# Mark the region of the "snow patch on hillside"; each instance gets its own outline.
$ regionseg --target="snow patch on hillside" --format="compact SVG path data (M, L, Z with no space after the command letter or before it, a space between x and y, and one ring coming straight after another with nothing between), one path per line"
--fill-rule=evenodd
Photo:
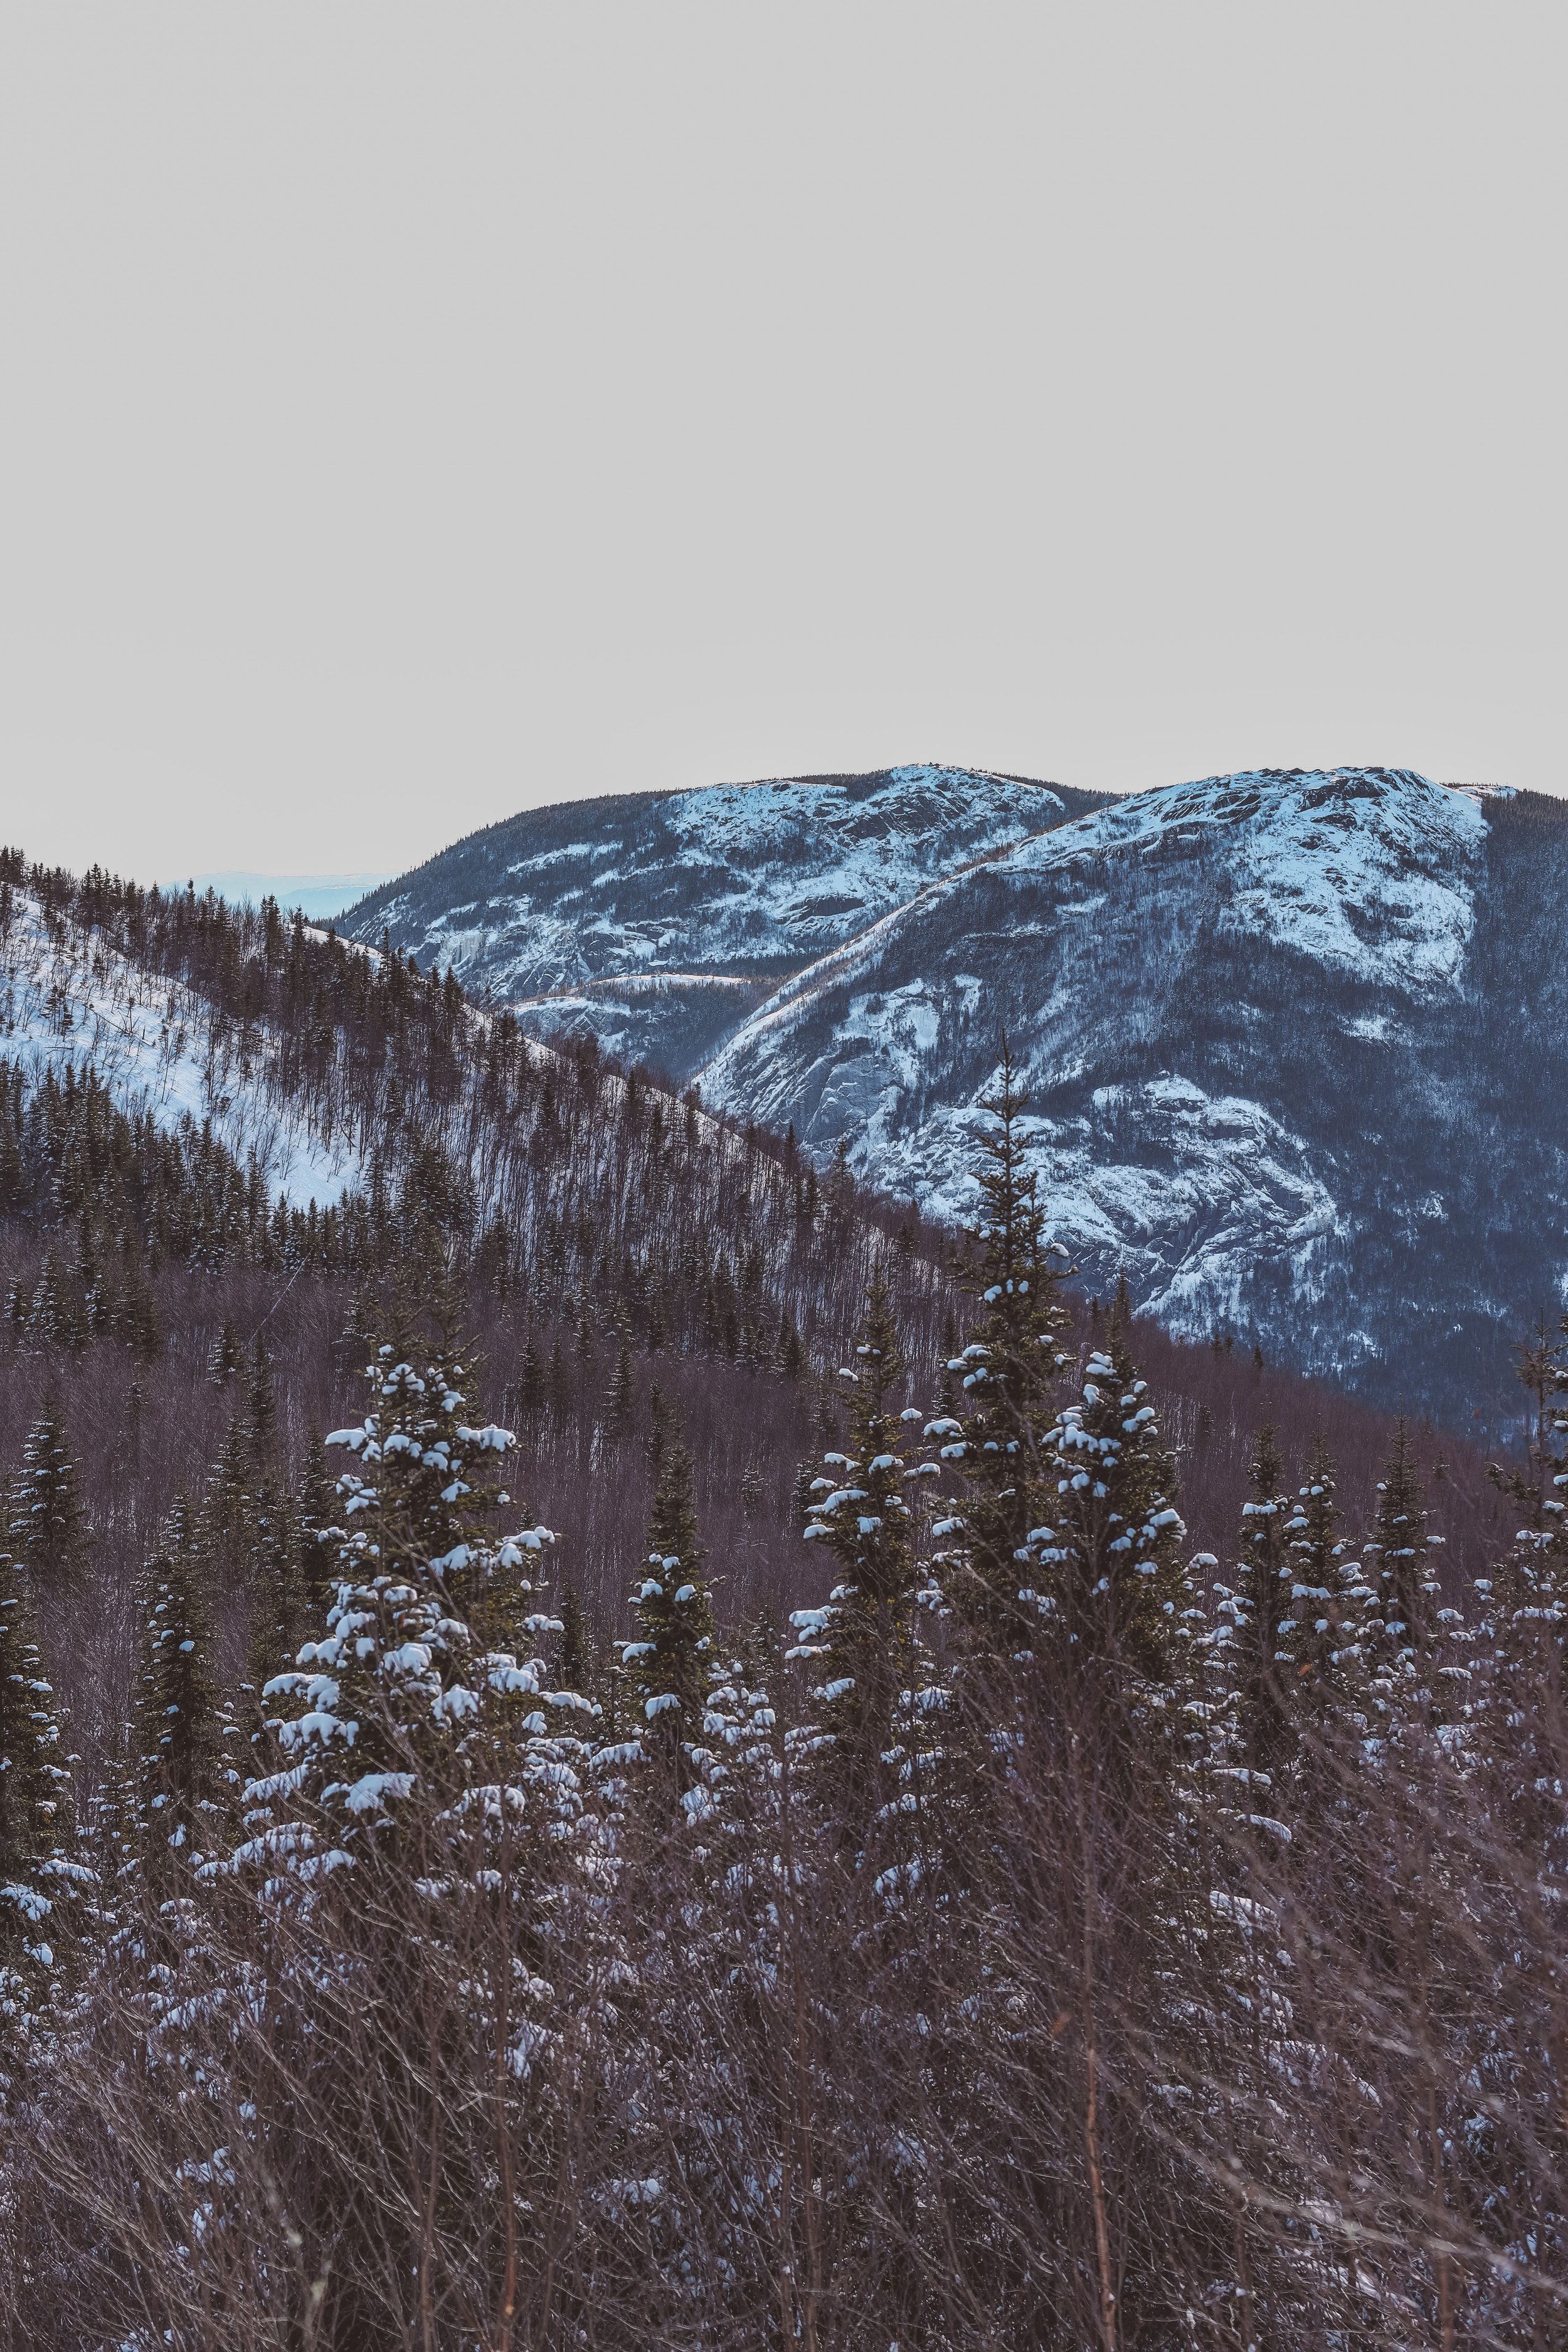
M120 1109L136 1118L150 1113L161 1127L207 1123L244 1166L254 1158L272 1197L299 1207L332 1205L363 1174L362 1160L341 1136L328 1139L269 1081L273 1048L255 1035L245 1054L232 1031L220 1034L210 1008L179 983L149 975L96 940L86 949L75 934L54 935L37 902L17 894L9 928L0 939L0 1057L19 1063L33 1083L49 1069L84 1071L89 1065Z

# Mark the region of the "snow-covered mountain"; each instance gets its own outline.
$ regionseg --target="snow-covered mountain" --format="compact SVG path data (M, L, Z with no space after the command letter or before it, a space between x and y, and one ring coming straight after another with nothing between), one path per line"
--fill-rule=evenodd
M858 775L779 780L679 793L635 793L527 812L469 837L365 898L342 919L344 932L374 945L387 929L395 945L514 1003L649 972L685 975L684 992L665 1006L702 1004L704 1034L731 1024L748 1004L735 983L795 972L910 899L925 886L1050 827L1108 798L990 773L924 765ZM715 977L722 982L712 1007L705 1000Z
M1076 813L1068 793L952 771L897 771L847 786L773 786L545 812L528 819L527 860L495 859L496 896L436 908L443 859L366 902L353 928L442 955L510 995L537 1031L592 1028L606 1045L699 1081L715 1104L795 1132L821 1157L843 1140L857 1171L938 1213L965 1213L977 1127L1005 1027L1026 1077L1036 1161L1053 1224L1095 1286L1125 1269L1136 1301L1188 1337L1225 1329L1313 1370L1452 1416L1509 1394L1510 1352L1521 1328L1561 1295L1568 1265L1568 805L1439 785L1402 769L1239 774L1163 789Z

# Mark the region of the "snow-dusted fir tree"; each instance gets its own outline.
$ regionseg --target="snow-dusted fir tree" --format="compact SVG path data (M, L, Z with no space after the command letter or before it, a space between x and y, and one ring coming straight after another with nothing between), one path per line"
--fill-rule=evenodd
M265 1916L292 1923L278 2011L329 2109L341 2099L380 2139L426 2132L442 2152L440 2197L470 2216L464 2230L505 2238L531 2263L543 2212L563 2173L550 2060L566 2021L573 1920L592 1883L584 1864L595 1822L582 1797L587 1754L575 1731L594 1712L580 1694L551 1688L544 1663L520 1644L562 1630L535 1608L532 1578L549 1530L493 1531L510 1432L480 1422L457 1357L386 1346L368 1366L368 1406L360 1426L332 1434L354 1463L341 1482L333 1599L324 1629L271 1688L283 1768L247 1787L246 1835L221 1869L256 1885ZM339 2179L337 2145L322 2151L328 2175L319 2191L337 2227L354 2231L358 2192L353 2154ZM482 2083L483 2131L447 2128ZM409 2236L410 2275L419 2276L417 2230ZM338 2033L320 2030L323 2013L347 2021Z
M1009 1656L1028 1646L1035 1612L1018 1597L1027 1576L1027 1539L1045 1513L1046 1441L1056 1417L1052 1402L1064 1365L1058 1339L1067 1318L1059 1297L1058 1252L1047 1244L1036 1176L1027 1170L1021 1122L1025 1106L1005 1038L997 1079L983 1105L992 1122L980 1137L980 1211L970 1234L974 1255L968 1274L981 1309L968 1343L947 1369L962 1384L962 1406L930 1422L925 1434L940 1443L942 1460L963 1466L963 1501L944 1522L944 1547L932 1562L964 1654L982 1660Z
M1321 1431L1314 1438L1304 1484L1300 1489L1285 1530L1291 1565L1291 1612L1296 1621L1296 1712L1302 1726L1322 1732L1333 1712L1355 1706L1361 1694L1363 1658L1360 1635L1363 1587L1361 1565L1339 1533L1335 1464Z
M58 1718L34 1636L26 1587L12 1554L0 1550L0 2091L13 2079L26 2052L29 2026L46 2011L82 1874L70 1857L70 1773L64 1759Z
M1381 1483L1373 1536L1363 1547L1364 1624L1372 1699L1384 1722L1394 1723L1406 1712L1419 1717L1462 1712L1468 1675L1461 1642L1462 1626L1457 1612L1444 1609L1437 1570L1438 1538L1432 1535L1405 1416L1396 1421L1394 1445Z
M253 1833L244 1858L273 1853L294 1869L395 1830L405 1807L428 1815L466 1786L490 1778L489 1748L508 1741L515 1717L544 1733L535 1703L547 1696L545 1668L524 1646L560 1623L534 1611L531 1568L552 1536L539 1527L502 1538L489 1532L489 1514L508 1500L498 1475L513 1434L473 1417L463 1366L444 1352L417 1360L386 1344L368 1366L369 1406L363 1423L327 1440L350 1451L355 1465L338 1484L341 1518L325 1629L265 1691L287 1767L247 1790ZM574 1694L554 1694L564 1709L580 1704Z
M22 1467L11 1483L10 1545L26 1568L37 1594L61 1591L79 1580L85 1553L85 1529L77 1471L58 1392L51 1390L24 1444Z
M634 1588L636 1638L623 1646L622 1660L637 1693L644 1750L667 1761L683 1789L692 1786L700 1763L691 1751L699 1741L714 1671L714 1620L692 1496L692 1463L689 1450L677 1435L666 1438L648 1528L648 1549L644 1572Z
M1032 1597L1038 1612L1037 1641L1061 1649L1086 1697L1135 1700L1180 1688L1189 1672L1191 1594L1180 1554L1184 1528L1171 1500L1174 1472L1143 1381L1120 1329L1086 1362L1079 1400L1062 1410L1048 1437L1047 1522L1031 1532Z
M1229 1751L1237 1769L1271 1785L1291 1759L1295 1743L1295 1684L1300 1619L1293 1597L1296 1566L1288 1534L1291 1508L1283 1489L1283 1466L1271 1424L1259 1430L1250 1465L1251 1496L1243 1508L1242 1553L1232 1584L1217 1583L1215 1624L1205 1642L1210 1685Z
M213 1654L214 1633L206 1570L186 1499L181 1496L171 1514L161 1548L146 1568L142 1670L137 1698L132 1770L137 1847L143 1864L158 1874L172 1851L200 1862L224 1842L240 1786L237 1730L219 1695Z
M905 1376L885 1277L879 1267L868 1287L865 1318L854 1364L848 1368L847 1453L824 1456L830 1475L816 1479L814 1518L805 1533L833 1555L840 1575L824 1608L795 1612L791 1620L801 1638L794 1655L819 1663L825 1679L816 1692L822 1731L834 1751L828 1770L838 1805L849 1819L864 1819L886 1795L887 1759L896 1723L925 1676L918 1670L917 1614L921 1579L915 1543L915 1520L906 1488L913 1473L904 1459L903 1415L890 1401Z

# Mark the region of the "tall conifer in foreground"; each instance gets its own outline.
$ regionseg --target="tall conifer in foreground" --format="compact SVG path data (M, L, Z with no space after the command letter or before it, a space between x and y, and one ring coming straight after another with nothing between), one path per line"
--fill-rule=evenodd
M840 1578L824 1608L793 1612L792 1622L802 1637L794 1655L820 1661L825 1679L818 1690L822 1726L836 1749L830 1773L839 1804L849 1820L866 1819L882 1790L882 1765L901 1697L916 1680L916 1615L919 1583L912 1515L906 1490L902 1418L889 1398L903 1381L905 1369L893 1321L887 1282L879 1265L868 1286L865 1318L848 1377L847 1454L827 1453L824 1465L836 1475L817 1478L815 1514L805 1536L823 1544L837 1562Z
M981 1309L968 1343L947 1369L962 1378L963 1407L929 1423L926 1434L941 1442L942 1459L963 1466L963 1512L945 1523L949 1542L933 1562L968 1657L995 1661L1028 1646L1035 1612L1018 1597L1027 1578L1029 1531L1045 1517L1046 1442L1055 1417L1050 1402L1065 1363L1057 1342L1066 1319L1053 1253L1046 1244L1036 1175L1028 1171L1020 1123L1025 1107L1005 1037L997 1082L981 1106L992 1121L979 1137L981 1209L970 1235L978 1255L969 1275Z
M1090 1706L1107 1703L1128 1722L1127 1710L1150 1698L1163 1705L1189 1672L1191 1593L1179 1552L1185 1529L1171 1499L1174 1473L1144 1381L1138 1376L1123 1331L1119 1329L1087 1359L1079 1400L1062 1410L1049 1435L1048 1522L1032 1531L1030 1546L1041 1641L1064 1652L1070 1673Z

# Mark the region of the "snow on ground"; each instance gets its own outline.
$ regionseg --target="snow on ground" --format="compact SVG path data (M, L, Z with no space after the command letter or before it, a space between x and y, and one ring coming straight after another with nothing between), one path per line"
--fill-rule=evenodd
M48 1069L92 1067L121 1111L174 1129L184 1118L210 1126L244 1166L254 1157L273 1196L300 1207L332 1205L363 1173L360 1158L340 1136L328 1140L314 1129L296 1101L283 1099L270 1082L270 1051L264 1037L242 1058L234 1035L219 1036L210 1007L180 983L153 978L95 938L87 946L74 930L53 936L37 902L16 893L10 929L0 940L0 1056L19 1064L34 1081Z

